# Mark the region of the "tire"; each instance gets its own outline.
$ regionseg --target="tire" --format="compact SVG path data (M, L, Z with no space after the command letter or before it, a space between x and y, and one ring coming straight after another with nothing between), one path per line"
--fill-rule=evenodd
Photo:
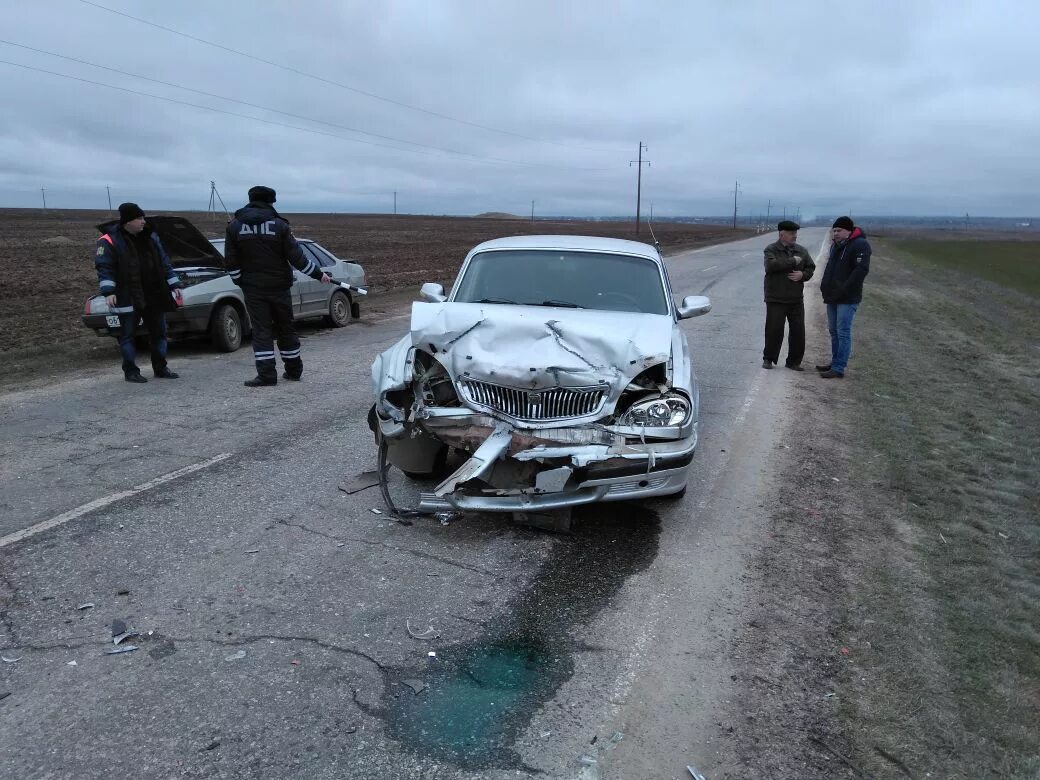
M334 327L339 328L344 327L350 323L351 317L351 302L349 296L342 290L335 290L330 297L329 306L329 313L326 318L329 323Z
M225 303L217 306L211 318L210 331L210 338L215 347L222 352L235 352L241 345L243 336L241 316L235 307Z
M409 479L421 481L436 479L440 480L447 476L449 472L446 467L449 450L448 446L443 446L437 453L431 470L427 472L416 472L401 470Z
M678 492L671 494L666 495L661 497L662 499L669 500L678 500L683 498L686 494L688 485L684 485L682 489Z

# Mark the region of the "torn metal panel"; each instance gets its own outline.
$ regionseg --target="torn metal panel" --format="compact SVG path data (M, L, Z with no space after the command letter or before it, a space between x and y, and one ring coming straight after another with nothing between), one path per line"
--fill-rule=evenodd
M435 489L434 493L438 496L443 496L454 491L457 486L481 475L491 468L496 460L504 454L508 447L511 439L509 427L503 424L498 427L477 449L466 462Z

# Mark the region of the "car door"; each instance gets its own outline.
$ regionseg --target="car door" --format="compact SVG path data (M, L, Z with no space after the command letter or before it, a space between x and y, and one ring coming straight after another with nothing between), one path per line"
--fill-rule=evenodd
M299 272L294 270L296 280L294 287L299 296L299 317L311 317L327 313L327 304L330 287ZM323 266L323 259L320 254L313 249L310 242L299 241L299 244L304 253L305 258L314 262L319 267Z

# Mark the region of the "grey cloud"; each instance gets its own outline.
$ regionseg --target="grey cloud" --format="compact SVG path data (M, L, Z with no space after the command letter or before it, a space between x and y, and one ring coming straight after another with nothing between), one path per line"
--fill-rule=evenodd
M741 180L741 213L763 210L767 201L823 211L842 205L862 213L1036 214L1040 102L1035 77L1040 59L1032 39L1040 11L1027 2L989 6L942 3L741 3L722 8L690 3L582 2L312 2L305 5L102 0L116 9L391 99L543 141L495 132L406 109L208 47L72 0L19 5L9 12L5 39L105 65L126 73L106 72L0 44L0 59L330 134L320 135L137 96L1 65L0 206L36 205L41 186L63 207L103 205L104 184L156 208L204 208L213 178L230 206L241 202L246 187L262 181L276 187L289 210L389 211L396 190L401 211L468 213L497 210L548 214L627 214L634 210L636 144L647 142L652 167L644 170L644 197L658 214L725 213L731 209L733 181ZM467 153L478 159L426 149L403 151L376 145L405 146L330 127L133 79L131 72L368 132Z

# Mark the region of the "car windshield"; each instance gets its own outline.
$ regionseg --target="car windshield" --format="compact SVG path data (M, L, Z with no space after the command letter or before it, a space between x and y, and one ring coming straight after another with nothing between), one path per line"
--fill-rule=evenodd
M569 250L501 250L480 252L471 259L453 301L550 306L668 315L669 310L658 264L650 259L636 256Z

